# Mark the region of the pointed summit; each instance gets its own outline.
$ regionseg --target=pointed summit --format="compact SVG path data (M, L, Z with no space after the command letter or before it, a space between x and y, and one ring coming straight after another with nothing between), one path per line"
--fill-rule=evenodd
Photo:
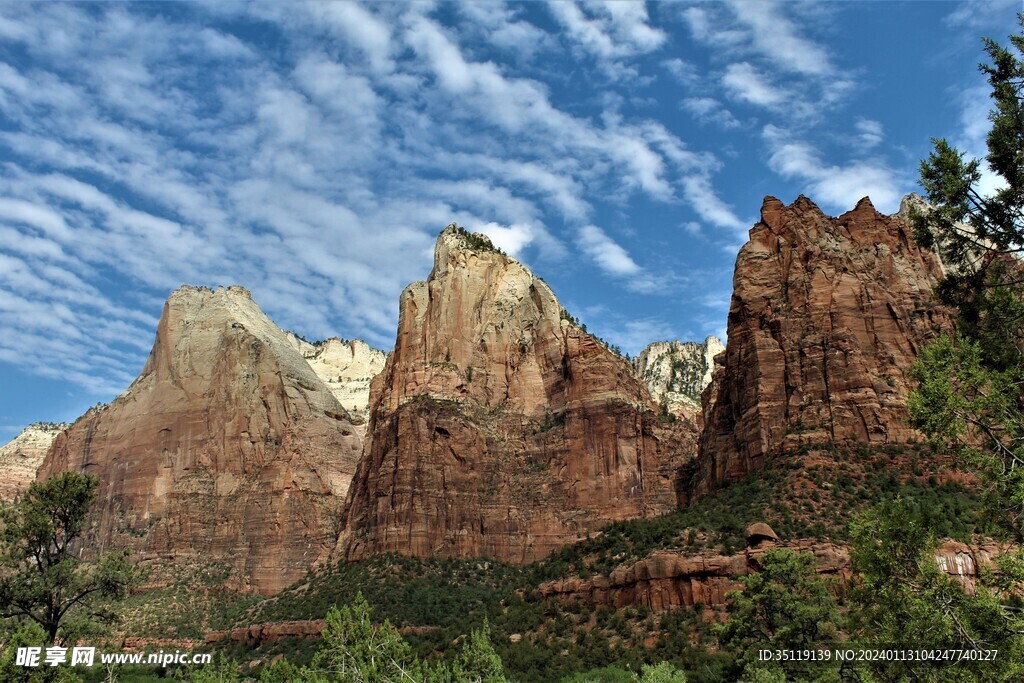
M351 561L390 551L416 556L490 557L511 562L530 562L611 522L672 510L675 505L675 473L685 448L663 448L664 431L648 392L627 361L577 325L545 283L522 264L496 250L487 239L449 225L438 239L433 270L427 280L411 284L401 295L399 326L394 351L372 386L368 448L352 485L339 552ZM689 424L689 444L695 441L695 428Z
M100 476L101 518L86 551L130 547L144 560L157 557L177 563L222 563L232 569L231 584L263 592L277 592L328 555L335 539L334 526L362 447L346 411L285 336L241 287L217 288L182 287L169 297L160 320L153 349L141 374L123 394L104 408L86 413L56 440L40 472L41 477L63 470L83 470Z
M433 270L428 279L442 276L451 265L465 264L470 253L483 258L488 262L501 263L517 262L495 246L487 236L481 233L473 233L453 223L445 228L439 235L435 245Z

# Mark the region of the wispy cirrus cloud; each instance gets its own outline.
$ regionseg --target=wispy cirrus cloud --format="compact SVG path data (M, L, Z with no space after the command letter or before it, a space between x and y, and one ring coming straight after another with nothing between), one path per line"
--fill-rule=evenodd
M693 115L695 119L702 123L712 123L727 129L740 126L739 122L731 112L717 99L710 97L692 97L682 100L681 107Z
M726 4L744 30L743 35L749 42L751 49L784 70L811 76L831 76L836 70L829 53L825 47L801 34L794 22L782 10L782 4L769 0L753 3L740 0L727 0Z
M854 160L844 165L826 162L819 151L808 143L793 137L784 130L768 124L764 129L763 136L770 152L769 163L771 168L785 178L798 180L807 186L806 193L834 211L847 211L862 197L869 196L880 211L892 213L897 210L901 197L912 188L912 182L906 174L895 170L880 158L863 158Z
M578 243L581 249L589 256L605 271L612 275L619 276L631 276L640 273L641 269L623 248L598 227L591 225L581 227Z
M246 284L277 323L313 336L360 336L385 349L393 342L397 296L406 283L426 273L436 231L452 220L485 232L501 247L527 261L569 259L579 230L598 230L580 263L623 278L632 291L667 291L674 279L630 255L593 224L597 205L611 200L623 206L637 197L671 206L689 200L707 225L730 225L737 220L712 183L720 164L711 151L696 151L660 122L614 111L583 112L555 101L543 71L529 67L539 52L586 55L603 67L659 51L667 41L641 5L614 3L551 8L565 28L566 46L514 6L456 6L454 19L430 6L311 3L196 6L170 15L142 5L8 5L0 14L0 144L8 159L0 169L0 361L109 397L126 384L142 365L162 299L179 284Z
M788 95L779 85L772 83L769 77L752 65L746 62L740 62L728 65L722 78L722 83L729 95L736 99L752 104L767 108L777 108L789 99Z
M665 43L667 36L663 30L650 25L648 13L644 3L631 3L607 1L582 4L570 1L550 3L548 7L556 19L564 28L568 36L585 50L601 58L607 59L634 55L655 50Z
M858 4L729 3L212 3L191 5L12 3L0 6L0 371L57 378L106 399L141 367L163 299L178 284L246 284L275 321L309 336L360 336L385 349L393 342L399 291L428 272L436 231L452 221L485 232L584 308L607 307L595 320L596 331L634 352L652 337L703 335L725 324L727 291L732 260L764 194L790 197L804 191L830 210L842 211L866 193L885 211L909 188L923 120L952 106L950 137L974 153L983 143L984 99L940 98L915 110L913 126L897 107L872 106L874 101L902 102L903 88L885 95L887 67L861 42L834 39L858 19ZM910 14L929 17L940 39L962 36L964 23L993 25L989 6L969 17L968 5L886 5L885 33L898 38ZM925 58L919 68L938 83L944 76ZM969 91L965 75L949 92ZM900 46L920 58L920 45Z

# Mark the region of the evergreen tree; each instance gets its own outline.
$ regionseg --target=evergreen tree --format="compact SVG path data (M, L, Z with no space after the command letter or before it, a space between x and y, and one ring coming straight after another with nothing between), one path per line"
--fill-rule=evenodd
M801 650L827 648L835 643L838 615L837 608L825 582L816 575L814 555L800 554L787 549L774 549L766 552L760 557L761 571L741 577L742 590L731 593L728 609L728 621L717 628L719 644L723 649L737 654L737 669L743 669L745 680L756 674L771 681L770 673L798 680L834 680L836 667L830 662L794 661L765 663L760 661L759 650Z
M1019 55L1024 53L1024 34L1009 37L1014 49L1008 49L989 39L984 39L985 49L992 63L979 65L989 82L994 106L989 115L992 127L987 137L987 165L1003 184L989 196L982 196L978 187L982 176L980 159L968 160L944 139L934 140L934 151L921 165L921 182L934 209L914 215L916 238L921 245L937 247L948 267L947 275L940 289L942 296L959 310L966 333L983 342L988 349L987 361L996 366L1020 363L1022 317L1020 272L1015 260L1005 258L1020 253L1024 246L1024 66Z
M76 544L87 524L89 511L96 498L99 481L95 476L66 471L43 482L33 482L21 499L12 505L0 505L0 617L29 620L42 627L47 645L52 645L59 635L69 636L67 624L77 617L79 629L92 623L113 621L115 616L99 598L119 596L138 583L142 575L129 563L127 551L102 555L94 562L84 562L78 558Z
M957 336L944 336L923 351L914 370L920 385L909 403L914 424L936 439L954 447L986 487L988 516L1013 540L1024 541L1024 270L1018 257L1024 245L1024 37L1015 34L1008 49L987 38L984 43L990 62L980 67L990 83L993 104L986 162L1002 185L987 197L980 192L981 160L968 160L945 140L936 140L933 153L921 164L921 181L934 208L913 215L917 242L938 249L948 271L939 288L940 297L959 314ZM934 544L916 511L905 501L897 501L853 526L855 568L864 576L860 635L910 647L950 646L970 650L999 649L997 662L977 662L954 666L902 664L872 666L873 674L883 680L1024 680L1024 614L1021 610L1024 584L1024 558L1018 550L1005 553L997 560L998 572L981 576L974 594L938 570L933 554Z
M485 620L482 628L478 630L473 630L463 645L462 649L456 659L453 668L453 678L461 683L507 683L503 665L499 655L495 651L490 639L489 623Z
M313 669L330 680L338 680L355 683L397 683L401 681L414 682L419 664L412 650L393 626L386 620L377 627L372 623L369 605L360 593L352 605L333 608L327 613L325 629L322 634L323 642L313 661Z
M641 669L640 683L687 683L687 678L683 672L667 662L662 662L656 665L644 665Z
M958 580L941 571L935 558L935 551L938 544L921 506L905 498L898 498L858 518L851 524L852 564L856 580L852 593L849 628L856 648L880 650L896 648L930 651L1000 650L996 661L955 661L945 660L881 659L858 664L858 668L869 673L869 680L890 681L1015 681L1021 679L1024 650L1002 617L1002 605L998 594L979 584L974 594L968 594Z

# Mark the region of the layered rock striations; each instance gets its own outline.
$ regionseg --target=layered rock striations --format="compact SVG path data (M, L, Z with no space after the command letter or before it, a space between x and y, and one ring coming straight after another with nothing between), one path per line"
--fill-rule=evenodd
M271 593L292 582L329 555L336 541L342 504L361 452L361 442L345 409L280 329L271 322L241 287L217 290L183 286L166 303L149 359L136 381L111 404L89 411L56 440L40 472L41 477L61 470L80 470L99 475L101 515L86 551L132 547L141 558L223 564L231 570L235 585Z
M728 603L728 592L741 588L740 577L760 570L764 552L777 547L812 555L818 575L838 579L837 591L852 577L849 548L826 542L805 540L788 543L766 543L732 555L710 554L690 554L669 550L657 551L642 559L619 568L609 574L596 575L588 578L570 577L541 584L538 588L541 595L567 600L581 600L594 604L603 604L618 608L643 605L658 611L687 607L722 608ZM934 556L940 570L960 582L968 592L973 593L982 572L994 566L994 559L1007 549L994 543L987 543L972 547L956 541L946 540L936 548Z
M333 337L323 341L311 343L290 332L286 334L294 348L302 355L315 373L327 386L338 401L349 413L355 423L361 436L365 431L365 424L369 411L369 393L371 380L383 370L387 355L358 339L349 341Z
M37 472L53 442L61 431L69 426L64 423L35 423L28 426L11 441L0 447L0 502L11 502L21 494L36 477Z
M647 386L653 398L663 412L686 418L695 419L701 415L701 395L706 386L711 382L715 357L726 348L717 337L708 336L703 343L673 341L651 343L634 360L634 367Z
M548 286L524 266L493 248L487 239L450 225L438 238L432 272L426 281L411 284L401 295L399 328L395 348L372 386L368 444L349 497L339 553L351 560L391 551L417 556L484 556L519 563L532 561L612 521L663 513L676 507L676 471L695 446L695 427L686 421L663 425L648 392L627 361L573 323Z
M787 207L775 198L765 198L760 221L750 230L750 238L737 257L728 326L728 347L704 396L705 425L690 492L698 495L765 465L775 454L800 444L902 443L921 436L908 427L906 401L913 385L909 373L922 345L939 331L952 329L950 314L939 306L932 290L943 273L934 253L917 247L906 221L878 213L867 198L838 218L827 217L814 203L802 196Z

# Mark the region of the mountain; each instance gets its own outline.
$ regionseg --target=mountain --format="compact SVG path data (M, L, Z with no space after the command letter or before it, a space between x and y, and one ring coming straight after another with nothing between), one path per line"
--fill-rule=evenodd
M660 420L656 404L628 361L576 324L541 278L493 247L488 239L452 225L436 241L433 269L426 281L413 283L401 294L399 327L394 351L372 385L367 448L349 494L339 555L351 560L392 551L415 556L489 557L516 563L530 562L613 521L662 514L675 508L677 469L695 452L696 428L692 422Z
M789 206L772 197L765 198L760 217L737 258L728 324L728 346L704 396L705 426L690 492L696 496L740 478L746 473L766 466L780 454L806 445L902 444L923 438L907 425L907 398L913 384L909 374L920 348L942 330L952 330L952 317L938 303L933 291L943 271L936 255L915 245L911 229L904 220L878 213L866 197L839 218L827 217L812 201L802 196Z
M652 397L663 412L692 419L701 415L701 395L706 386L711 382L715 357L726 348L717 337L708 336L703 343L672 341L651 343L634 360L634 368L647 385Z
M352 419L360 438L365 436L365 424L368 417L370 381L383 370L387 355L382 351L373 348L361 340L344 340L334 337L318 342L310 343L290 331L286 336L292 345L304 358L316 374L325 384Z
M868 488L889 484L847 462L857 446L899 446L921 437L906 425L910 370L921 346L953 322L932 294L942 267L932 252L918 248L904 219L878 214L867 199L836 219L802 196L788 207L769 197L737 260L725 351L718 340L652 343L632 363L576 323L544 281L480 236L451 225L438 237L431 274L402 292L395 347L391 355L337 337L313 344L274 326L243 289L181 288L167 301L151 355L137 381L111 404L90 410L55 441L39 475L78 468L100 475L102 511L90 549L132 547L145 559L221 564L229 570L233 585L272 594L327 559L359 560L391 551L417 557L487 557L522 565L596 533L612 522L657 517L812 445L832 449L836 469L801 470L799 491L821 494L810 507L764 510L784 538L799 539L816 527L831 528L822 515L857 506L844 489L828 487L828 477L852 477ZM905 463L892 461L885 471L904 484ZM790 486L791 480L759 476L761 486Z
M69 426L64 423L41 423L30 424L11 441L0 447L0 502L11 502L28 487L35 478L37 472L54 440L61 431Z
M80 470L99 475L101 515L87 549L132 548L142 560L213 563L227 568L234 586L271 593L289 584L328 556L337 537L337 519L363 446L352 418L283 331L275 326L242 288L183 287L172 294L164 307L153 348L139 378L110 404L90 410L56 439L41 469L40 478L62 470Z

